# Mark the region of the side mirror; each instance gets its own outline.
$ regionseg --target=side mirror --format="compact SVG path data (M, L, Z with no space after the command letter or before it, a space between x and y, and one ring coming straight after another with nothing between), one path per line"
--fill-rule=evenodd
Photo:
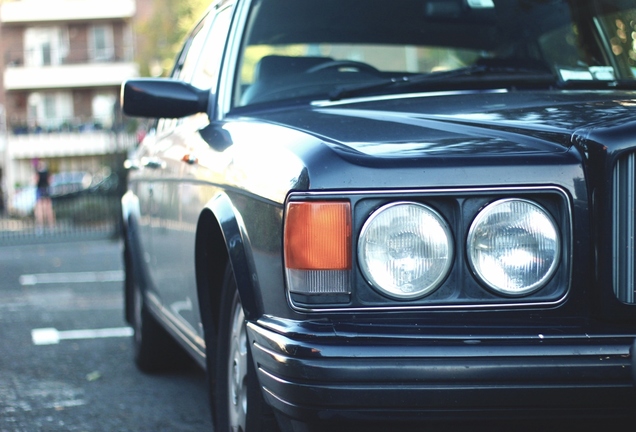
M199 113L207 112L210 98L210 90L202 90L184 82L172 79L160 79L143 78L141 79L133 79L123 82L121 89L121 103L124 114L131 116L155 118L180 118Z

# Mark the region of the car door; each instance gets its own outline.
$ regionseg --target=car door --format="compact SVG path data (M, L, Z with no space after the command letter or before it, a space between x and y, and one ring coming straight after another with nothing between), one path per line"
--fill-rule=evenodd
M159 211L159 223L152 236L156 259L153 277L166 315L185 337L197 346L204 347L197 296L194 258L196 225L201 211L213 192L213 188L206 182L198 164L198 154L202 146L209 147L201 137L199 131L209 125L209 118L205 113L175 121L173 130L162 138L157 155L161 162L162 169L160 194L154 195ZM216 90L216 85L232 13L232 6L210 12L194 30L173 75L177 79L188 82L200 88Z

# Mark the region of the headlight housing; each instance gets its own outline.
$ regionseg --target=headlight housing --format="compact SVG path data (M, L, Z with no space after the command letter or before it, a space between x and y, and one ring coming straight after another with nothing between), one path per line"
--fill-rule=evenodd
M487 205L475 218L470 228L467 240L467 255L469 263L474 273L481 282L497 293L508 296L524 296L535 292L544 287L556 271L561 251L561 238L556 224L548 212L541 206L531 201L522 199L502 199Z
M435 210L422 204L411 202L397 202L383 206L373 213L365 223L360 234L358 246L358 259L361 270L366 279L379 292L393 298L406 300L422 297L434 291L446 278L452 265L454 249L452 235L446 222Z

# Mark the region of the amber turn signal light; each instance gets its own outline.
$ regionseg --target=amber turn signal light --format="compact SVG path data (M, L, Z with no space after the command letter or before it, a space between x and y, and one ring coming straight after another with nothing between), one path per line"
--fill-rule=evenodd
M291 202L287 204L284 232L284 241L285 261L287 269L308 270L347 270L351 268L351 207L349 202L337 201L304 201L302 202Z

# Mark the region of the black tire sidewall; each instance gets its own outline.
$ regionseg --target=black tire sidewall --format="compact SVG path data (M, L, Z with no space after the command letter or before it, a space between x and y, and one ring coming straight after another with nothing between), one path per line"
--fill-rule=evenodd
M149 310L145 300L144 291L133 277L131 285L131 292L130 297L132 305L131 324L134 332L133 337L134 359L137 366L141 371L152 374L171 371L180 370L188 366L191 362L184 351L159 323Z
M228 387L228 367L231 339L230 334L236 302L240 300L235 280L232 272L228 269L225 274L223 291L221 298L218 341L216 353L216 368L212 382L213 390L213 398L212 405L214 416L215 432L231 432L229 409L230 411L230 391ZM262 395L251 353L250 343L247 345L247 399L246 432L275 432L279 430L271 408L267 405Z

